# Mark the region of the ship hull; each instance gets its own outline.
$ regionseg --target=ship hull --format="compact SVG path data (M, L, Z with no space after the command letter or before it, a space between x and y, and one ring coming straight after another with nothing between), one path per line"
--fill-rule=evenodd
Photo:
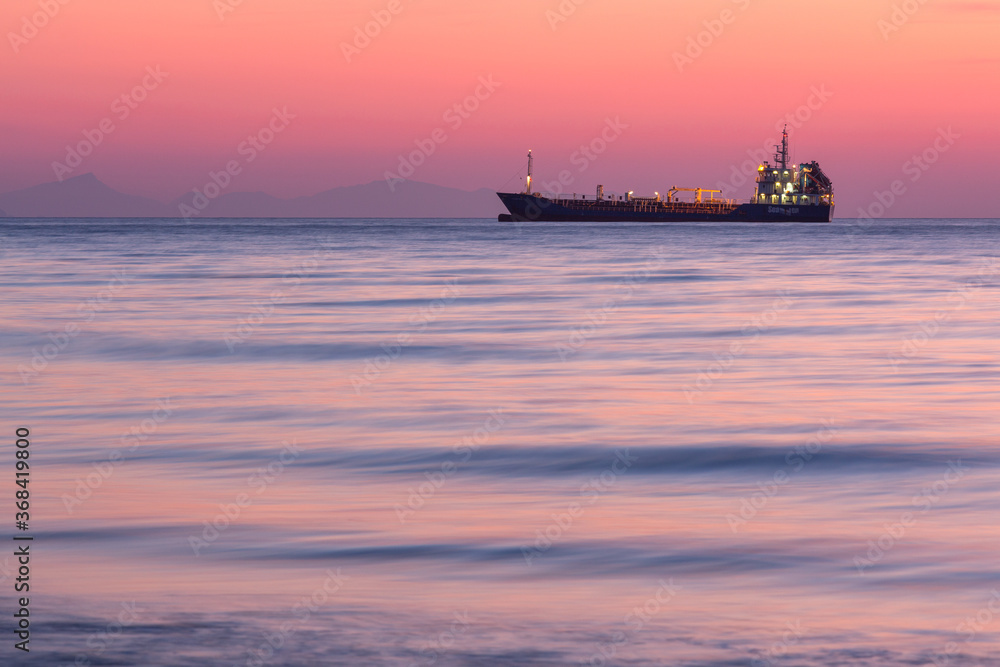
M825 223L833 220L833 205L780 205L747 203L734 206L700 205L681 205L623 202L619 201L565 200L553 200L534 195L511 193L497 193L510 214L500 216L500 221L531 222L539 221L570 222L695 222L701 221L778 223L782 222L813 223Z

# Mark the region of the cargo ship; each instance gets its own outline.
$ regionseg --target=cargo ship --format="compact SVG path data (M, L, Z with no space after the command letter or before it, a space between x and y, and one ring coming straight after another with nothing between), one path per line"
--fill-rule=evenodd
M750 201L718 198L722 190L673 187L663 195L657 192L651 197L637 197L631 191L623 195L605 194L603 185L597 185L595 196L575 195L546 195L532 191L533 156L528 152L528 171L525 190L520 193L497 193L510 214L499 215L499 222L553 221L564 222L603 222L628 221L651 222L708 221L733 222L799 222L824 223L832 221L834 209L833 184L816 162L790 165L787 126L783 132L781 145L775 145L774 166L766 161L758 167L755 193Z

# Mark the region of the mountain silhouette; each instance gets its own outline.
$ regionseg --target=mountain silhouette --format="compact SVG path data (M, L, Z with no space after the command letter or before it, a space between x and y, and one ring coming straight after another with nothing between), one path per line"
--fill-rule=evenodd
M361 185L334 188L314 195L287 199L277 198L262 192L241 192L225 193L212 200L197 200L193 191L167 204L144 197L129 195L110 188L90 172L64 181L43 184L0 195L0 208L10 217L184 217L185 213L190 217L287 218L335 218L342 217L435 218L490 218L504 211L493 190L481 189L472 192L414 181L398 181L390 186L384 179Z

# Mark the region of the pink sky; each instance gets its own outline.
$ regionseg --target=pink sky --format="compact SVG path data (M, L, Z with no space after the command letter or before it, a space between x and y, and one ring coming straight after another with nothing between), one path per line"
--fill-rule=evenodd
M895 3L889 0L840 0L836 3L792 3L781 0L624 0L469 2L465 0L177 0L157 3L113 0L6 0L0 8L0 84L6 93L0 119L0 192L55 180L53 162L66 160L66 149L109 118L115 127L71 175L92 171L113 188L166 201L180 196L240 155L239 144L268 124L276 106L296 116L236 179L230 189L292 196L377 180L439 127L447 137L412 175L415 180L462 188L521 188L514 176L529 148L535 151L537 181L553 181L562 169L573 173L572 191L591 193L598 182L611 190L662 191L674 185L713 187L768 139L777 137L776 122L810 100L814 88L831 93L793 133L793 158L819 161L837 187L838 217L854 216L899 178L907 188L888 216L994 216L995 166L1000 137L995 121L1000 63L1000 2L914 1L915 15L896 14L899 29L886 33ZM582 174L573 153L599 136L609 117L629 125ZM941 129L959 136L918 180L903 164L932 146ZM347 59L342 49L372 17L372 11L392 18L371 43ZM460 124L443 114L477 90L481 76L500 83ZM151 65L169 75L131 109L116 100L143 82ZM674 56L728 10L718 35L702 34L703 53L679 67ZM44 4L53 14L36 33L24 25ZM747 196L747 186L728 193ZM220 16L218 7L238 4Z

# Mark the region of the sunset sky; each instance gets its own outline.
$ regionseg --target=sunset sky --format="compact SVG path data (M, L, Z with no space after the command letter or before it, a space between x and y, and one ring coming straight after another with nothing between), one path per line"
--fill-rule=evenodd
M778 120L797 112L809 118L791 129L795 161L818 160L837 187L838 217L854 217L899 178L907 189L886 216L996 216L997 82L1000 78L1000 2L852 0L822 3L781 0L563 0L509 0L499 3L458 0L214 0L6 0L0 7L0 82L5 94L0 120L0 193L55 180L54 163L108 119L114 127L70 175L92 172L116 190L168 201L198 186L240 154L241 143L268 125L276 108L294 117L235 179L232 191L261 190L283 198L378 180L439 128L446 138L413 174L414 180L467 189L519 189L527 149L535 151L537 183L553 181L562 169L573 173L572 191L591 193L599 182L611 190L662 191L674 185L712 187L731 178L751 150L779 137ZM582 173L577 150L600 136L609 119L627 126ZM385 24L367 44L356 32L381 16ZM905 163L927 150L938 160L923 171ZM454 109L478 89L482 98L462 118ZM145 81L142 102L120 100ZM726 192L747 197L749 184ZM480 81L497 83L491 93ZM149 69L166 73L160 82Z

